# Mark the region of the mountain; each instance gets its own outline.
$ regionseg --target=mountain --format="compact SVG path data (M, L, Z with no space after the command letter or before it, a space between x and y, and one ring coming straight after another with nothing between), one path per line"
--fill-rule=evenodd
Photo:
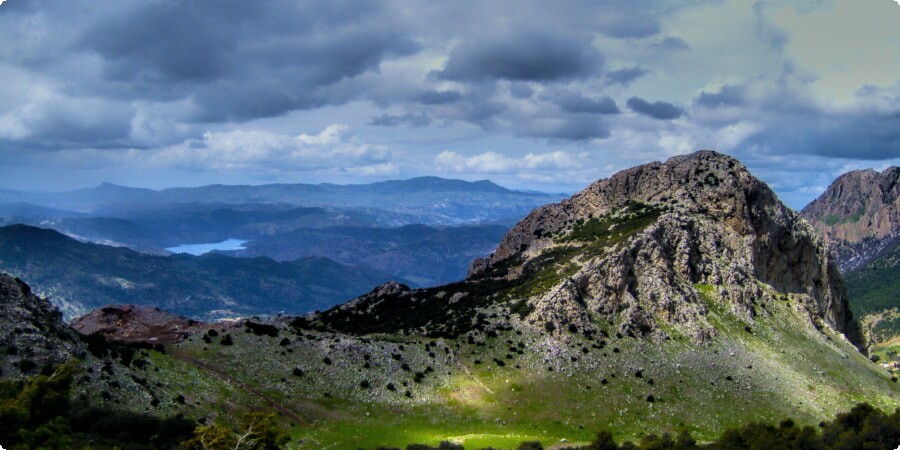
M611 325L620 333L631 335L652 335L660 340L678 333L698 342L707 341L718 332L706 315L711 309L722 308L747 321L766 315L775 304L786 301L803 305L799 309L812 324L846 334L853 343L860 344L857 326L848 308L844 285L821 239L799 216L780 202L772 191L735 160L713 152L702 152L630 169L595 183L569 200L539 208L510 230L490 258L476 262L469 280L444 292L465 298L464 304L509 316L509 323L551 329L556 335L570 329L593 334ZM410 314L425 299L440 293L441 287L426 291L412 292L400 301L392 291L388 297L405 305L403 318L378 309L387 304L377 297L357 300L327 312L319 319L341 331L354 331L342 319L361 307L377 313L381 321L366 320L365 327L371 332L382 322L386 332L408 327L428 333L456 335L471 330L471 324L453 319L459 312L449 301L422 308L440 308L443 321L435 317L433 311L420 315Z
M255 239L245 244L245 249L226 253L241 256L264 256L279 260L291 260L303 257L326 255L337 262L345 264L362 264L396 277L413 281L421 287L447 283L465 278L468 266L473 259L490 253L508 229L498 225L474 225L450 227L435 227L423 225L407 225L395 228L349 227L343 226L316 228L305 228Z
M9 220L16 217L34 221L45 220L51 218L69 218L82 217L83 214L71 211L60 210L22 202L14 203L0 203L0 220Z
M891 167L880 172L869 170L852 171L838 177L823 194L803 209L802 214L827 241L847 282L850 303L855 315L861 318L865 329L873 344L887 343L900 335L900 257L900 167Z
M831 184L823 194L804 208L801 213L829 243L835 253L841 271L845 272L863 266L889 247L896 246L900 230L900 167L891 167L881 172L870 170L852 171L842 175Z
M513 448L526 440L560 448L588 442L602 429L612 430L620 440L686 429L699 441L709 441L726 429L758 421L773 423L790 416L796 425L815 425L862 400L888 412L900 404L898 382L856 348L861 344L839 273L821 238L737 160L712 152L700 152L622 171L557 204L540 207L510 230L491 256L475 262L465 281L418 290L397 282L383 284L364 295L320 313L195 325L160 350L140 350L140 359L153 364L135 375L160 390L154 398L175 399L148 409L158 416L177 414L211 423L230 423L246 411L274 411L297 448L395 448L419 441L433 446L444 439L471 448ZM131 309L120 307L94 312L90 323L145 330L129 324ZM105 385L123 403L103 402L121 409L144 408L150 395ZM145 344L160 338L151 333L144 333Z
M161 307L175 313L196 317L225 317L282 312L299 313L325 308L366 291L375 285L388 280L388 276L365 267L342 265L325 258L306 258L285 262L277 262L267 258L235 258L211 253L198 257L183 254L170 256L147 255L127 249L79 242L55 231L21 225L0 227L0 269L27 280L40 292L46 295L70 317L104 305L126 303Z
M83 217L34 220L17 219L12 222L51 228L81 241L128 248L142 252L161 255L169 253L164 249L187 243L212 243L234 238L249 241L244 244L245 250L221 252L232 256L249 257L266 257L282 261L311 257L325 257L347 265L364 265L398 278L411 280L420 285L434 285L462 279L472 259L489 253L507 230L505 226L489 224L463 225L449 227L418 225L388 226L398 221L406 221L401 215L360 210L337 210L314 207L294 207L286 205L243 205L187 204L137 212L124 218Z
M485 180L472 182L431 177L417 178L356 185L313 184L213 185L188 188L171 188L158 191L124 187L105 183L95 188L59 193L9 194L14 198L44 206L67 209L104 216L117 217L138 210L151 209L155 206L197 203L214 203L230 205L249 204L284 204L296 206L341 208L373 208L392 213L414 216L411 222L437 225L518 220L536 206L561 199L562 195L512 191Z

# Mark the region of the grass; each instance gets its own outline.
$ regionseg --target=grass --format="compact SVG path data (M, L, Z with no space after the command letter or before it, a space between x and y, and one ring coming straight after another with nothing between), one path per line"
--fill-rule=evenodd
M700 440L710 440L723 430L755 419L776 423L786 416L811 425L861 400L890 411L900 403L897 387L884 373L835 335L825 336L806 324L800 311L786 302L775 303L772 315L751 320L754 332L745 331L748 322L720 309L711 308L708 319L716 324L721 334L704 346L681 341L650 342L641 339L609 337L605 349L590 347L598 340L572 335L563 341L532 330L517 334L511 331L485 338L481 344L467 344L465 339L429 339L417 336L395 336L391 343L380 339L354 338L307 331L302 338L283 328L278 338L233 332L235 346L206 345L198 340L179 344L178 349L205 361L216 361L233 377L256 388L303 418L301 423L282 416L293 438L290 448L372 449L381 446L404 447L412 442L435 445L444 439L459 442L470 448L513 448L524 440L537 440L549 445L563 442L587 442L601 429L612 430L618 439L639 439L644 433L689 430ZM247 395L241 388L221 387L219 402ZM703 297L712 300L718 287L701 285L694 286ZM413 374L428 365L434 368L421 383L414 383ZM292 353L281 354L280 338L290 337ZM305 376L293 380L288 370L302 365ZM359 388L359 380L363 376L373 383L369 390ZM385 390L387 382L396 382L398 393ZM333 360L330 366L321 362L326 354ZM401 361L412 367L409 373L400 368ZM522 354L510 350L522 343ZM436 358L428 357L428 350L436 350ZM409 399L401 393L408 388L411 392Z

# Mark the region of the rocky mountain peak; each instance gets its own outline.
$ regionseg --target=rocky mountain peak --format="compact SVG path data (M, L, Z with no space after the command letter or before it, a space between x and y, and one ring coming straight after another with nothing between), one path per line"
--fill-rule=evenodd
M751 175L744 165L732 157L712 151L704 150L692 154L673 157L664 163L653 162L618 172L609 178L597 181L581 192L562 202L538 208L509 232L489 260L495 263L532 247L542 245L544 235L561 232L570 222L580 219L586 220L615 212L631 202L655 205L689 214L703 214L726 223L740 234L749 232L750 206L781 206L773 192L763 183Z
M894 244L900 234L900 167L891 167L881 172L870 169L849 172L838 177L823 194L804 208L801 213L829 243L836 254L841 270L846 271L862 266L886 248Z
M0 273L0 351L6 356L0 360L0 376L7 378L16 378L23 375L32 375L46 367L55 366L84 353L84 347L77 334L62 321L62 314L46 300L33 294L30 287L20 279Z
M538 208L509 231L491 257L475 262L466 281L442 287L381 296L375 293L323 314L317 320L349 332L358 317L366 317L366 331L418 328L422 332L455 334L473 329L531 327L560 336L571 333L614 333L663 339L680 335L701 343L719 333L709 315L723 313L745 322L748 330L758 315L770 315L787 303L817 328L839 331L858 344L861 339L848 307L843 283L823 243L809 224L780 202L775 194L736 160L710 150L623 170L562 202Z

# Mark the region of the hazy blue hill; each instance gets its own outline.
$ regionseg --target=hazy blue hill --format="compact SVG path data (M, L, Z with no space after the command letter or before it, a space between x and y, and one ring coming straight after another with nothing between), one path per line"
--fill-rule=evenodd
M114 215L126 211L151 210L160 205L203 203L236 204L288 204L296 206L310 206L344 208L369 208L414 216L409 223L448 224L497 221L517 221L535 207L559 200L564 196L553 194L512 191L485 180L473 182L432 177L354 185L317 184L217 185L169 188L160 191L124 187L107 183L94 188L58 193L10 193L11 201L26 201L42 205L107 215Z
M50 218L83 217L83 214L73 211L62 210L24 202L13 202L11 203L0 203L0 218L9 217L18 217L30 220L42 220Z
M277 262L267 258L235 258L214 254L201 256L179 255L168 257L143 254L127 249L78 242L55 231L21 225L0 228L0 269L26 280L70 315L112 303L125 303L157 306L179 314L202 318L273 313L277 312L300 313L325 308L367 291L375 285L386 281L391 277L365 267L343 265L325 258L308 258L287 262Z
M463 279L472 260L490 253L506 232L508 227L496 225L481 225L450 227L434 227L422 225L410 225L396 228L336 227L297 230L286 233L260 238L246 244L247 250L236 251L235 254L247 256L268 256L282 261L311 256L327 256L339 262L349 264L358 263L414 281L421 285L433 285Z

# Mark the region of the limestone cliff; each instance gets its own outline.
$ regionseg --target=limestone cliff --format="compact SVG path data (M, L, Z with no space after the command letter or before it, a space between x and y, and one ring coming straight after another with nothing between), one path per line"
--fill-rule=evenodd
M885 249L895 245L900 233L900 167L891 167L879 173L872 169L847 172L836 179L822 195L805 207L801 213L829 243L835 253L841 271L846 272L865 265Z

